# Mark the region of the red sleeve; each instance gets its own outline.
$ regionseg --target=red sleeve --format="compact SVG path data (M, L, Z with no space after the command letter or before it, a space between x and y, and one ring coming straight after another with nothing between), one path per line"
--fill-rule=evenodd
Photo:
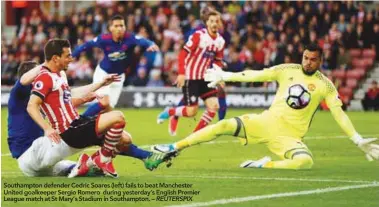
M188 51L190 53L195 51L198 47L200 40L200 33L196 32L194 34L190 36L188 40L184 46L184 49Z
M178 59L178 74L183 75L185 74L185 62L186 56L190 53L187 50L183 49L182 49L179 54Z
M47 73L44 73L40 75L34 80L33 85L32 91L31 93L38 96L43 100L48 94L48 93L52 91L53 83L51 76Z

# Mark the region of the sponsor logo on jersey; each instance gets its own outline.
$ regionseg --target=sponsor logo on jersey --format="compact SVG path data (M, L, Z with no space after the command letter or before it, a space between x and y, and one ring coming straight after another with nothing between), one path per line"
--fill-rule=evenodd
M117 52L119 51L111 53L108 55L108 56L111 61L113 61L122 60L126 58L126 56L125 52Z
M71 98L71 92L68 90L64 90L63 93L63 100L65 103L69 103Z

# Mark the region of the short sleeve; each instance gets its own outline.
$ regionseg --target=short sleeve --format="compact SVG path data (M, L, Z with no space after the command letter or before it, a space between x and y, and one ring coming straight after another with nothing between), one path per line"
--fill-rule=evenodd
M42 100L52 91L53 86L53 82L51 76L47 73L43 73L37 77L33 83L32 94L39 96Z
M190 36L188 40L184 46L184 49L188 51L190 53L194 51L195 51L199 44L200 40L200 33L196 32L194 34Z

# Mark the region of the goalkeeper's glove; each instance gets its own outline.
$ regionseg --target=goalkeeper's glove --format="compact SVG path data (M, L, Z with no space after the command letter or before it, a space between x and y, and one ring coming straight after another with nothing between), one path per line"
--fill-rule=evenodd
M356 134L351 137L351 138L353 141L366 155L367 160L372 161L375 159L378 160L379 158L379 145L372 143L379 139L375 138L368 138L364 139L358 134Z
M212 64L212 68L206 70L204 76L204 80L207 82L211 82L209 83L208 83L208 87L213 88L215 88L217 85L218 84L228 80L228 78L233 74L229 72L225 72L216 64Z

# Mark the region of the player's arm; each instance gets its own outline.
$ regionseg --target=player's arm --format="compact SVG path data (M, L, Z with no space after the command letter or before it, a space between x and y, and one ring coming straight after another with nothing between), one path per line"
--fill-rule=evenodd
M30 85L35 79L38 75L40 71L41 67L41 65L38 65L21 76L21 78L17 81L16 82L14 87L17 94L21 97L25 97L25 99L29 97L30 95Z
M42 104L44 99L49 92L51 92L53 83L52 84L52 80L50 76L46 74L41 74L43 75L38 76L35 81L33 86L32 93L27 106L27 111L33 120L44 130L45 134L45 136L49 137L53 142L59 143L61 138L57 131L54 130L44 119L40 111L40 107Z
M236 73L223 71L218 65L214 64L213 63L213 68L206 70L205 77L204 75L205 81L212 82L207 85L210 87L215 87L218 83L225 82L259 82L274 81L278 80L281 71L285 68L285 64L280 65L271 67L272 68L265 69L261 71L249 70L244 70L246 71Z
M134 37L136 41L136 44L144 48L146 48L146 51L153 52L159 51L159 47L152 41L142 37L138 35L135 35Z
M20 81L21 85L26 86L31 84L39 74L40 72L41 66L43 65L38 65L21 76Z
M328 106L334 118L338 124L341 128L348 136L360 149L366 153L366 158L370 161L374 159L379 159L379 145L372 143L378 139L375 138L363 139L359 133L355 129L351 121L344 111L341 109L342 103L340 99L339 99L337 91L334 86L330 86L332 87L328 93L325 99Z
M177 87L180 88L184 86L185 78L185 60L189 54L190 55L195 51L199 44L200 40L200 34L196 32L195 33L191 35L186 43L179 53L178 58L178 72L177 83Z
M90 49L92 49L94 47L101 47L100 43L101 39L101 34L93 39L81 45L76 47L72 53L72 55L74 58L78 58L82 52L87 51Z
M77 98L72 98L72 103L74 107L77 107L82 105L88 102L90 102L94 100L97 96L96 95L94 92L91 92L87 94L83 97Z
M94 92L100 88L104 86L106 86L112 83L113 82L117 82L121 81L121 77L119 75L115 74L109 74L105 76L102 82L93 83L88 85L79 87L72 89L71 93L73 98L86 98L89 93Z

